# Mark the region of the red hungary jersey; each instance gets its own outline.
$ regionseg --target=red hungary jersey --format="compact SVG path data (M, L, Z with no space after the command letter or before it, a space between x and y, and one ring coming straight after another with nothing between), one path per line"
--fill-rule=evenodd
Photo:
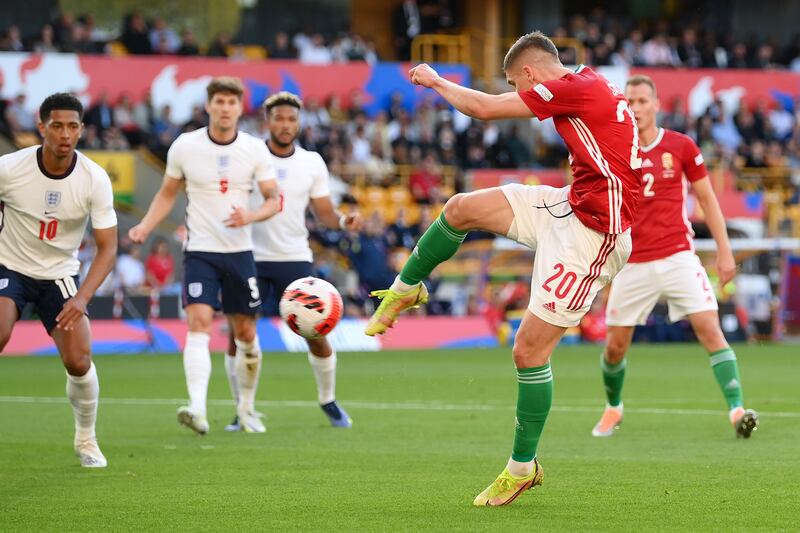
M693 249L692 238L694 234L687 215L686 200L688 184L684 177L691 183L707 176L707 171L699 149L692 139L684 134L661 128L653 143L641 149L643 179L644 185L631 235L633 250L628 262L646 262L664 258L679 252Z
M546 81L519 95L539 120L553 117L556 129L564 140L570 152L570 163L574 178L568 198L574 213L585 226L602 233L620 234L630 227L634 218L642 184L641 164L637 126L623 93L606 79L589 68L582 66L574 73L570 73L556 80Z

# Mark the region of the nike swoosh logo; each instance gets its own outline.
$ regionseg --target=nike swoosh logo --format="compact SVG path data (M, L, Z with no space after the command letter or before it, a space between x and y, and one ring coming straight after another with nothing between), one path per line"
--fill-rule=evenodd
M44 211L44 215L47 216L51 215L57 212L58 211Z

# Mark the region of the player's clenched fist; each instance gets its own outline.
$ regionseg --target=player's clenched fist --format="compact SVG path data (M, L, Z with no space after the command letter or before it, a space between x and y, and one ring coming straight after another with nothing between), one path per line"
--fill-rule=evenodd
M128 237L135 243L143 243L147 238L150 232L144 225L140 223L130 229L128 233Z
M412 83L418 85L430 88L438 77L438 73L431 67L427 64L423 63L414 67L409 70L409 76Z

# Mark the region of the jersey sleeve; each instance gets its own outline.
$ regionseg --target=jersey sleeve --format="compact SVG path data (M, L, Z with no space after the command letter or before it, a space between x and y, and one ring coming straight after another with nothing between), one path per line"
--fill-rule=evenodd
M318 198L330 196L329 174L327 166L322 158L319 154L315 154L315 160L313 180L309 194L310 198Z
M580 80L574 80L567 76L567 77L538 84L527 91L519 93L524 102L540 121L551 117L564 116L577 116L584 106L584 82Z
M257 152L257 161L254 173L254 179L258 182L276 180L277 178L273 157L269 151L265 143L256 140Z
M704 160L699 148L690 138L683 136L683 148L682 161L684 172L689 182L695 182L707 176L708 172L704 163Z
M7 165L4 156L0 160L0 200L1 202L4 194L5 194L8 181L9 181L9 177L7 169ZM2 218L1 214L0 218Z
M94 174L94 183L91 194L91 207L90 212L91 218L91 222L93 229L105 229L113 227L117 225L117 217L113 205L113 192L110 179L104 171Z
M180 137L174 141L170 147L167 154L166 175L175 178L184 178L183 165L183 151Z

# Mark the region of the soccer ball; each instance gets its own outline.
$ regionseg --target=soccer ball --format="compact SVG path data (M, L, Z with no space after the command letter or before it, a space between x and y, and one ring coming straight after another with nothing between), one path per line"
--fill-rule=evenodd
M337 325L342 315L343 309L343 304L341 296L335 287L326 281L312 277L306 277L294 281L287 287L282 296L279 305L280 316L293 332L307 339L319 339L330 333Z

